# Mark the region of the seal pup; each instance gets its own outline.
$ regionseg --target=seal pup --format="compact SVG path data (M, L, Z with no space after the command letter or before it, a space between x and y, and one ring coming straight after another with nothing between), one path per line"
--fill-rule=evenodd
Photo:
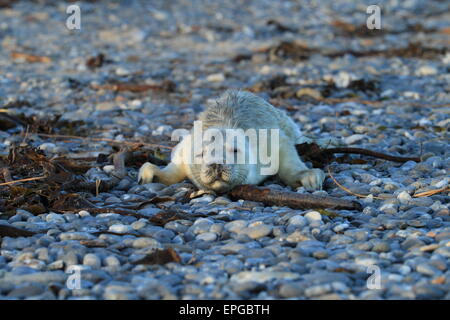
M236 186L246 184L257 185L270 176L277 175L283 183L294 188L303 186L308 190L321 190L325 176L324 172L319 169L310 169L303 163L296 150L295 145L306 142L312 142L312 140L304 136L291 118L282 110L276 108L263 99L249 92L233 90L226 92L217 100L209 105L200 115L201 129L208 132L212 131L225 136L231 131L246 132L250 130L258 132L264 130L272 132L270 139L262 139L259 135L255 140L246 135L243 139L237 139L237 143L232 143L227 139L222 141L223 152L214 152L219 153L218 157L205 156L209 148L202 143L200 148L195 148L196 141L193 130L175 147L169 164L162 169L148 162L140 168L138 176L139 183L159 182L168 185L175 184L187 178L200 189L213 191L217 193L224 193ZM260 151L264 149L271 157L275 171L266 170L268 165L264 161ZM227 159L235 159L239 157L247 161L226 162ZM278 141L271 138L278 135Z

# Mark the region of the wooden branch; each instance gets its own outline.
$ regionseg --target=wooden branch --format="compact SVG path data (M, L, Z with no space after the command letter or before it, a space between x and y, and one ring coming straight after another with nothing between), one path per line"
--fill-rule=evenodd
M355 154L365 155L390 161L404 163L402 162L410 161L421 162L421 159L418 157L404 157L389 155L382 153L362 148L342 147L331 148L327 149L323 149L315 143L303 143L296 145L296 149L299 155L306 161L311 161L314 167L319 167L323 168L334 160L333 155L338 153Z
M360 203L356 201L350 201L328 196L322 196L307 194L301 194L293 192L275 190L267 188L250 185L241 185L243 186L238 186L232 189L228 194L233 200L241 199L260 202L270 206L286 206L295 209L301 209L328 208L354 210L361 210L362 208Z

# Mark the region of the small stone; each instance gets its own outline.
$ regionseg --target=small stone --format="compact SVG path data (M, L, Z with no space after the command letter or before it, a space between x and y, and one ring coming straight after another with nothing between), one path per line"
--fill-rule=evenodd
M90 216L90 213L89 212L85 210L82 210L78 212L78 215L81 217L85 217Z
M401 167L400 166L401 170L405 171L409 171L416 167L417 163L413 161L409 161L405 162Z
M417 75L421 76L425 76L436 75L438 72L438 70L434 67L427 65L420 67L417 71Z
M264 237L268 235L272 232L272 226L263 223L259 223L261 224L258 224L247 227L243 233L247 234L250 238L254 239L258 239Z
M147 217L151 217L161 212L162 210L158 208L150 207L146 208L145 208L138 210L138 213Z
M243 220L234 220L234 221L227 223L226 223L224 227L226 231L237 233L242 233L242 229L243 230L247 227L248 223L247 221Z
M154 248L155 249L161 249L162 247L160 243L156 240L152 238L145 237L141 237L133 241L132 246L137 249L145 248L150 249Z
M89 253L85 255L83 259L83 264L87 266L91 266L92 268L97 269L101 267L101 260L97 255L90 253Z
M286 238L286 241L293 243L295 243L310 240L310 238L306 235L302 234L300 231L296 231L292 233Z
M208 232L204 233L197 235L196 239L198 240L210 242L218 240L217 239L217 234L213 232Z
M114 224L109 227L109 231L112 232L118 233L120 234L131 233L135 230L129 225L119 224Z
M136 221L131 224L131 226L134 230L138 230L144 228L147 224L146 220L142 219L141 219L137 221Z
M65 223L66 222L62 215L54 213L48 213L45 219L47 222L59 224L61 223Z
M439 244L429 244L431 245L427 245L420 247L420 251L427 252L437 250L435 249L439 248Z
M210 203L214 201L214 197L212 195L208 194L205 195L201 197L192 199L190 202L191 204L202 203Z
M206 80L209 82L223 82L225 79L225 75L222 73L215 73L217 74L212 74L208 76L207 76Z
M366 267L372 266L373 265L377 265L377 261L376 259L364 256L358 256L360 257L356 257L355 260L356 264L362 265Z
M61 233L59 236L60 240L64 241L65 240L90 240L95 239L95 236L87 232L64 232L66 233Z
M306 218L300 215L295 215L289 219L288 224L297 227L303 227L307 225L307 221Z
M64 268L64 261L62 260L57 260L53 262L48 265L47 268L49 270L60 270Z
M113 285L108 285L105 289L104 294L104 298L108 300L130 300L135 299L138 297L132 292L136 291L130 286L122 285L117 285L111 284Z
M356 143L366 138L367 138L367 136L362 134L355 134L345 138L344 139L345 144L351 145Z
M111 255L111 256L106 257L104 261L105 265L111 267L119 267L121 264L118 258L116 257Z
M45 287L34 284L28 284L24 285L14 289L7 294L7 297L12 298L24 299L25 298L36 296L44 292L44 288Z
M112 196L110 197L109 197L105 199L105 203L108 204L118 203L122 202L118 197Z
M329 257L327 256L329 256L327 251L325 250L318 250L313 252L312 256L317 259L325 259Z
M412 199L412 198L408 192L407 191L403 191L398 194L397 198L401 203L405 204L409 203Z
M377 252L389 252L391 248L390 247L389 243L384 241L380 241L380 242L375 243L373 247L372 246L372 251Z
M296 273L277 271L271 271L267 270L265 271L243 271L239 273L235 274L231 277L230 281L234 282L244 282L253 281L258 283L262 283L267 282L273 279L282 280L280 279L289 280L299 279L300 275Z
M349 228L350 225L346 223L341 223L343 224L339 224L334 227L333 230L334 231L337 233L341 232Z
M383 204L379 209L381 211L387 214L395 215L396 214L398 209L398 205L391 203L385 203L387 204Z
M418 299L431 299L433 300L440 299L445 295L447 291L442 289L441 287L437 285L427 284L422 284L418 285L414 285L413 290L416 294Z
M214 223L209 219L204 218L200 218L196 220L192 226L191 225L190 231L197 235L199 234L208 232L210 228Z
M283 298L289 298L300 297L303 295L304 291L304 287L305 286L300 283L296 282L292 283L287 283L282 285L279 290L279 295Z
M332 290L332 288L330 284L319 284L321 285L317 285L307 288L304 293L306 297L312 297L324 295Z
M18 285L24 283L40 283L45 284L53 282L65 282L68 276L65 272L61 271L47 271L43 272L37 272L25 274L14 274L10 272L5 274L2 280Z
M426 244L421 240L413 237L408 237L408 238L404 240L401 244L401 247L406 250L410 250L417 247L422 247Z
M44 143L37 147L41 150L46 151L51 153L55 153L57 149L57 146L53 143Z
M416 219L411 220L407 221L407 224L410 226L418 228L421 228L426 226L426 223L423 221Z
M311 211L307 213L303 216L308 220L309 223L318 221L322 221L322 217L320 213L316 211Z
M130 71L122 67L117 67L115 71L116 75L121 76L125 76L131 73L130 72Z
M433 266L427 263L421 263L416 266L416 271L423 274L434 277L440 276L442 273L440 270Z
M152 135L157 136L166 135L170 135L173 130L173 127L169 125L162 125L157 128L157 129L152 131Z
M111 111L117 109L118 109L118 107L116 103L108 101L104 101L106 102L101 102L96 105L96 109L99 111Z
M112 174L110 173L114 172L115 168L114 165L107 165L103 167L103 171L104 171L109 174Z

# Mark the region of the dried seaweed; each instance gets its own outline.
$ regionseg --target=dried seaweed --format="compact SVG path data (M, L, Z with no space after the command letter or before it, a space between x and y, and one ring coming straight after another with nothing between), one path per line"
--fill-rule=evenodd
M86 66L90 69L94 69L102 67L105 62L109 61L110 60L106 60L106 58L105 54L101 53L98 54L98 55L91 57L88 58L86 62Z

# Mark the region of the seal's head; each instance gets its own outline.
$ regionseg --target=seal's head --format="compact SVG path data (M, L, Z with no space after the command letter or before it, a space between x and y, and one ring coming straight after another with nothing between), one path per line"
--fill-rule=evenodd
M205 145L199 150L194 151L194 163L189 165L193 180L198 188L212 190L218 193L224 193L239 185L245 184L250 170L248 151L249 149L246 145L246 139L237 139L237 142L231 143L220 141L216 138L215 142ZM224 133L222 129L220 132Z

